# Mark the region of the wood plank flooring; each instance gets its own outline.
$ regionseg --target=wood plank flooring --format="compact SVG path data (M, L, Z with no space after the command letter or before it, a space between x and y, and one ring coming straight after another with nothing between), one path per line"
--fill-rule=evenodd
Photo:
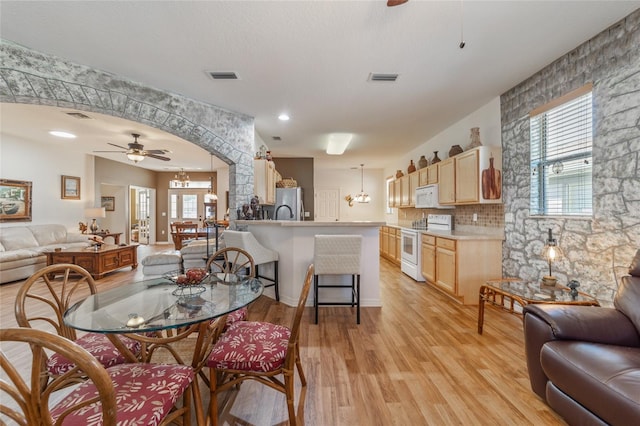
M356 326L354 311L348 307L321 307L319 325L314 325L312 308L308 308L302 320L301 355L308 383L303 416L306 426L352 425L565 425L563 421L530 390L524 354L522 326L520 318L486 307L484 335L477 335L477 306L461 306L424 283L417 283L400 272L399 268L381 258L380 275L382 308L363 308L361 324ZM256 383L246 382L238 391L230 391L219 425L287 425L285 396ZM263 296L250 307L249 320L262 320L289 325L294 309ZM12 304L21 281L0 286L0 318L2 327L16 326ZM142 278L141 268L135 271L125 268L98 281L99 290L105 290ZM169 245L139 246L139 260L154 252L167 250ZM203 395L208 395L207 389L203 386ZM22 366L28 368L28 359Z

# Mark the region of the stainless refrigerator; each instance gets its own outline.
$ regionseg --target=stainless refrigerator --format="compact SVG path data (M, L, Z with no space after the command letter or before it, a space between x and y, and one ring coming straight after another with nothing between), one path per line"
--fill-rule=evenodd
M304 220L304 212L302 188L298 187L294 188L276 188L276 202L273 208L273 214L272 219L277 220L286 220L299 221Z

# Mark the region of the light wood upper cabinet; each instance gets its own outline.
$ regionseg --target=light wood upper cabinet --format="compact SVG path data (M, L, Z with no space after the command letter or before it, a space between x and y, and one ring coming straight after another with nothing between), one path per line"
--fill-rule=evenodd
M388 184L388 206L389 208L396 207L395 200L396 202L395 193L395 181L389 179Z
M418 171L411 173L409 176L409 206L415 206L415 193L416 189L419 185L419 172Z
M264 204L271 205L275 204L276 199L275 192L276 187L275 185L277 180L280 180L280 174L276 171L274 162L261 159L254 159L254 194L258 197L260 204Z
M439 204L454 204L456 200L455 197L455 163L453 158L450 158L437 163L439 179L438 192Z
M478 150L472 150L460 154L454 157L455 167L455 203L475 203L479 202L479 175Z
M400 183L401 194L400 199L400 207L410 207L410 190L409 175L405 175L399 179Z
M418 185L419 187L438 183L438 166L439 165L436 164L423 168L418 171L419 175L419 180Z
M394 194L393 200L394 198L394 207L400 207L401 205L401 192L402 183L400 179L396 179L395 181L394 179L394 188L393 192Z

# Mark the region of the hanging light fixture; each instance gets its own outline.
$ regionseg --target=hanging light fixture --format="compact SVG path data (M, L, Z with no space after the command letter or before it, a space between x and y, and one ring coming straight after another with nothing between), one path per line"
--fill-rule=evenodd
M189 186L190 179L188 175L186 173L182 167L179 172L175 174L173 182L174 186L180 186L184 188Z
M206 203L210 203L214 201L217 201L218 198L214 190L213 185L213 156L212 154L210 155L211 167L210 184L208 188L207 194L205 195L204 200Z
M364 186L364 164L360 164L361 168L361 193L357 194L355 198L356 202L361 203L368 203L372 200L371 199L368 194L365 193L363 188Z

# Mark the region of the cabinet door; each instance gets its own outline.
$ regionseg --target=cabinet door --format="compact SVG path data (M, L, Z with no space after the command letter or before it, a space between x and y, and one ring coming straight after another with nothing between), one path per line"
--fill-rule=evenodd
M435 165L429 166L428 169L428 184L434 184L438 183L439 180L438 175L438 166L436 163Z
M381 253L384 257L388 257L389 255L388 234L388 228L386 227L381 227L380 236L380 243L381 247L380 249Z
M436 283L445 290L453 294L456 294L456 252L442 247L436 247L436 266L437 278Z
M438 196L440 204L452 204L456 202L455 193L455 184L456 174L454 159L447 159L437 164L438 168L439 183L438 188Z
M418 171L419 175L419 181L418 185L420 186L424 186L430 183L429 180L429 167L428 167L421 169Z
M406 175L401 178L400 177L401 185L400 184L401 191L400 206L403 207L408 207L410 202L409 192L410 188L409 181L409 177L410 176Z
M388 207L390 208L395 207L395 188L394 181L389 181L388 184Z
M254 159L254 194L258 196L260 204L275 204L275 185L276 173L274 163L263 159Z
M432 283L436 281L436 253L435 246L430 244L422 243L422 247L421 270L423 277L428 281Z
M401 260L401 240L400 231L396 229L395 238L395 260L397 264L400 264Z
M133 265L134 263L133 252L129 250L126 250L119 253L119 266L126 266Z
M479 175L478 154L478 150L472 150L467 152L460 154L455 157L455 200L456 204L461 203L475 203L479 202Z
M419 180L419 174L418 172L414 172L409 175L409 206L415 206L415 191L418 186Z
M394 207L400 207L401 203L401 188L402 184L401 179L398 179L394 180Z
M275 194L277 174L272 162L268 162L269 167L268 165L266 173L267 180L266 178L265 203L268 204L275 204L275 200L276 198Z

